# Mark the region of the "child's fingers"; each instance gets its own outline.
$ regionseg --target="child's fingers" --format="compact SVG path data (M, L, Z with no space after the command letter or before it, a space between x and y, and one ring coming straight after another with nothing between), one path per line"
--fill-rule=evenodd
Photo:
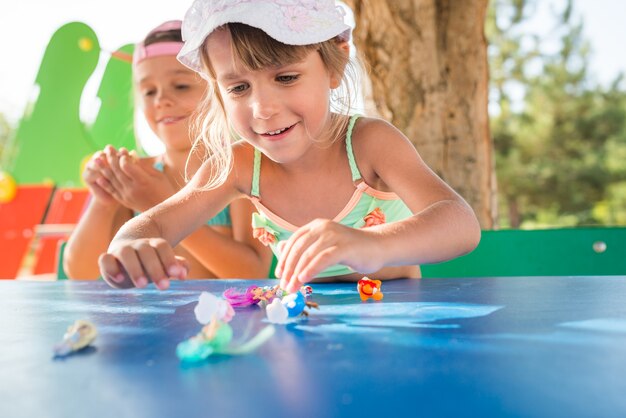
M113 185L111 183L108 178L101 173L101 174L96 177L95 176L94 183L96 184L102 188L103 189L110 192L114 190L115 189Z
M287 283L285 286L281 286L281 287L285 292L289 293L293 293L298 292L300 288L301 289L304 284L305 283L301 282L294 276L291 280L287 281Z
M298 229L285 243L281 243L282 247L280 251L280 255L275 272L277 277L279 277L284 280L284 279L289 277L292 272L291 267L287 272L286 269L291 266L287 264L290 259L294 244L299 238L309 232L309 224L307 224ZM283 283L281 279L281 288Z
M304 268L306 261L301 261L304 252L308 251L307 261L323 248L322 242L326 242L325 246L331 246L336 240L336 231L337 224L332 221L321 219L316 219L298 229L289 239L286 243L277 267L277 277L281 277L281 287L289 282L295 274L299 274L300 270L296 271L299 262L301 265L300 269ZM317 241L319 241L318 245L313 248L309 248Z
M118 190L106 177L102 176L100 176L100 177L96 179L95 184L110 195L119 198Z
M107 159L107 161L110 167L107 173L107 177L116 187L120 187L115 183L126 183L132 181L132 178L128 177L123 171L120 167L120 158L129 154L125 149L120 149L120 152L116 151L114 147L109 145L105 148L105 152Z
M117 161L118 155L117 151L112 145L108 145L104 147L103 153L106 158L107 162L109 166L113 166L113 164L117 165Z
M288 292L294 292L300 288L302 284L310 281L326 268L336 264L340 261L337 256L338 254L336 247L330 247L318 251L310 258L305 262L295 277L298 280L292 280L286 289Z
M133 180L141 182L144 177L148 175L146 171L138 162L136 162L130 155L120 158L120 168L126 177L133 179ZM158 173L159 172L151 167L149 168L153 170Z
M125 176L121 171L119 164L119 156L118 152L115 148L110 145L107 145L104 150L105 155L108 167L103 167L102 172L113 185L114 187L119 188L125 180L124 178Z
M120 157L120 168L123 173L127 176L132 177L134 178L133 173L135 163L133 159L130 155L124 155Z
M86 182L96 177L102 176L101 170L109 165L105 162L107 157L103 157L103 153L99 151L89 160L85 166L82 174L83 178Z
M151 280L159 290L166 290L170 284L170 278L174 278L184 280L188 273L189 266L187 260L174 254L172 247L163 239L139 240L131 245L124 246L116 250L118 254L117 258L112 254L104 254L100 256L99 261L100 270L105 281L115 288L127 288L135 286L143 289Z
M91 158L88 163L88 166L91 165L97 170L108 165L106 161L106 156L103 151L96 151Z
M337 256L338 254L337 247L333 245L329 245L325 241L324 237L319 237L316 239L308 239L306 243L302 246L302 250L293 261L295 265L290 283L302 284L308 282L314 278L316 274L325 268L338 262ZM288 285L287 290L294 291L290 290Z
M300 271L307 262L314 254L318 249L320 245L315 245L316 237L310 234L310 232L298 236L294 241L290 243L289 250L285 255L284 264L282 275L281 287L286 286L295 279L299 279L298 275Z
M377 271L380 267L380 261L377 255L375 234L369 233L362 230L349 228L332 221L319 219L311 222L294 233L287 242L281 256L279 267L280 269L281 287L290 292L298 289L301 284L311 280L328 267L340 263L350 267L360 272L368 272Z
M151 242L150 245L142 245L137 250L138 259L149 280L153 282L157 288L164 290L169 287L169 281L166 269L167 252L164 248L158 249L158 243Z
M168 269L168 273L169 273L171 277L178 277L179 280L186 280L190 268L188 260L181 256L175 256L179 266L173 269Z
M309 233L299 237L298 241L292 245L292 249L289 255L290 260L286 260L283 279L285 282L283 288L289 292L297 291L303 284L313 279L317 273L330 265L334 264L338 261L337 256L338 252L336 247L328 243L325 237ZM315 260L317 260L313 270L313 274L310 273L311 269L311 263Z
M99 167L96 161L98 160L97 153L96 153L88 160L84 167L83 172L83 176L87 174L88 172L93 171L97 171Z
M116 200L114 196L110 193L95 183L90 183L92 184L88 184L89 189L92 195L98 199L102 201L110 202L111 203L116 202Z
M98 262L102 278L111 286L115 288L126 289L134 286L119 264L117 260L113 255L105 253L100 256Z
M100 172L101 176L107 181L107 186L103 183L98 183L110 192L115 189L121 189L122 183L118 179L113 169L108 166L100 168Z
M159 263L162 273L159 271L160 276L157 277L150 275L158 288L163 289L169 287L169 278L183 280L186 278L189 269L187 260L180 256L176 256L172 247L163 239L151 239L151 245L154 249L159 259L160 263ZM152 266L156 269L156 265Z
M141 288L145 287L148 283L148 279L144 270L143 261L140 257L140 251L146 245L139 245L139 249L136 249L130 246L121 247L118 251L118 260L122 267L126 272L128 276L135 286Z
M101 202L104 201L112 203L116 199L109 192L98 184L98 181L102 176L99 171L94 171L92 168L94 167L86 167L82 175L83 180L92 195ZM93 164L93 162L86 164L89 165Z
M94 163L92 163L92 162L88 163L85 169L82 174L83 181L84 181L86 185L91 186L96 184L98 178L102 177L102 176L99 170L93 166L89 166Z

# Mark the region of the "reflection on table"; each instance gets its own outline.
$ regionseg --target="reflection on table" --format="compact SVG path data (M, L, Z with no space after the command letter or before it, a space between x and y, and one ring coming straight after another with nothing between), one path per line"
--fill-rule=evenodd
M0 370L0 417L171 417L175 416L262 417L388 416L394 410L405 416L498 416L553 417L624 416L626 412L626 357L623 352L626 345L626 277L519 277L499 278L398 280L383 283L384 300L361 302L355 284L313 284L313 299L321 308L287 325L277 325L275 335L255 352L245 356L214 356L197 365L181 364L175 354L176 344L200 331L192 311L202 290L219 295L228 287L244 288L251 284L268 285L276 281L203 280L172 283L171 290L163 292L153 289L115 291L102 282L0 282L1 343ZM92 347L63 359L52 359L52 346L61 339L66 328L77 319L91 320L100 332ZM244 341L267 324L264 311L257 307L240 308L232 322L235 342Z

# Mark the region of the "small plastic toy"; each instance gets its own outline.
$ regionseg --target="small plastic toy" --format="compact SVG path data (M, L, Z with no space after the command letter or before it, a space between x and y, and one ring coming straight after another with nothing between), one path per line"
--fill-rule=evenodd
M55 356L59 356L61 357L69 355L70 353L78 351L86 347L93 342L97 335L97 331L95 325L88 321L84 320L78 320L69 327L65 333L61 342L54 346L54 350Z
M191 362L200 362L212 354L245 354L252 351L269 339L274 334L274 329L271 325L263 329L254 337L246 343L235 346L231 345L233 331L229 323L236 313L228 301L219 298L209 292L202 292L194 311L197 321L204 325L199 333L177 345L176 354L182 361Z
M288 318L289 316L287 308L282 304L280 299L275 298L271 303L267 305L266 310L266 315L270 323L277 324L284 324L288 322Z
M234 288L226 289L223 293L223 297L234 307L244 307L254 305L263 302L269 303L274 299L276 290L278 289L278 286L270 287L260 287L255 285L248 287L243 294L238 290Z
M361 300L365 301L371 298L378 301L383 299L383 294L381 291L382 282L379 280L372 280L367 277L364 277L358 281L357 285L357 289L359 293Z
M228 288L223 292L223 296L234 308L250 306L258 304L263 307L269 305L276 298L282 299L285 294L284 291L277 286L267 286L261 287L253 285L247 288L245 292L242 293L241 291L234 288ZM311 286L306 285L301 287L300 292L305 298L309 298L312 294L313 290Z
M291 317L295 317L303 313L306 306L304 297L300 291L295 293L289 294L282 298L281 303L287 308L288 316Z
M299 292L284 295L281 300L278 296L266 307L266 314L269 322L277 324L283 324L288 322L288 318L294 318L298 316L308 316L309 314L306 308L314 308L319 309L319 305L314 302L306 300L305 294L307 293L307 287L310 289L310 286L304 286Z
M227 353L226 347L230 344L233 334L232 328L226 323L216 320L204 326L198 334L178 344L176 351L177 355L181 360L191 362L196 362L204 360L210 355L214 353Z

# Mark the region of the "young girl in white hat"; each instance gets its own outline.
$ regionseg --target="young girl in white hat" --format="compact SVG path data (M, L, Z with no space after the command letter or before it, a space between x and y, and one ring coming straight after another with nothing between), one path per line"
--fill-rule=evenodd
M196 0L186 15L182 28L185 44L177 58L208 80L212 93L202 106L199 137L212 155L179 193L124 225L100 260L101 275L113 286L120 287L147 280L160 283L185 276L185 269L170 248L236 198L248 197L258 209L252 220L256 238L271 246L279 258L276 273L282 288L292 293L308 281L358 280L365 274L374 279L420 277L419 264L441 262L471 251L480 240L480 228L472 208L425 164L414 147L400 131L382 120L348 115L349 109L335 110L330 97L339 93L349 71L349 29L333 0Z

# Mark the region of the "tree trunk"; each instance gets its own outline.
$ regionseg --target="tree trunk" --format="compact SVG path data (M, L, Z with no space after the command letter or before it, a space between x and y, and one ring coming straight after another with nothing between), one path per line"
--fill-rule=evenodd
M484 33L484 26L488 0L344 0L353 9L356 25L353 35L354 43L369 74L364 90L371 93L371 97L366 97L365 110L373 105L379 114L404 132L413 143L429 166L468 201L475 211L483 229L492 229L496 216L496 194L495 173L488 119L488 76L487 45Z
M521 217L517 198L513 197L509 197L507 201L508 207L508 211L509 221L510 227L516 229L520 227L521 223Z

